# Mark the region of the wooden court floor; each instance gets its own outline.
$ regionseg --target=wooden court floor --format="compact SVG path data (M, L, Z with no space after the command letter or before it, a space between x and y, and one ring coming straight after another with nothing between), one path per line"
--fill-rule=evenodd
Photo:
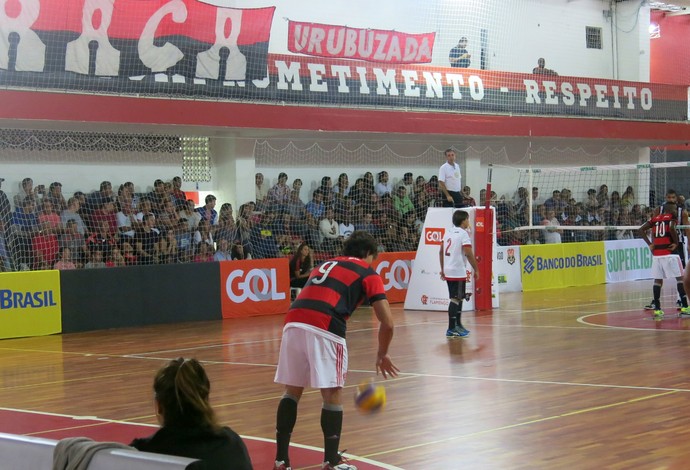
M383 413L373 416L358 415L348 397L342 444L348 453L382 463L380 468L426 469L651 469L690 468L690 320L675 318L673 285L664 286L665 320L656 323L640 308L650 300L651 281L502 295L500 308L492 312L464 313L465 324L472 332L468 339L445 339L446 314L439 312L406 311L394 305L396 332L391 354L402 372L399 378L387 381L388 405ZM272 382L279 347L282 315L215 322L202 322L0 341L0 407L154 425L151 383L155 371L169 359L181 356L199 358L205 365L212 381L212 402L222 421L242 435L268 439L274 438L274 414L282 389ZM347 396L359 381L375 377L373 363L376 346L376 323L371 309L363 308L354 315L349 325L350 367ZM319 424L320 400L317 392L310 392L302 400L293 442L301 445L323 447ZM257 469L268 468L273 450L269 443L260 455L252 454ZM318 461L293 462L296 468L313 468ZM73 434L82 435L76 425ZM0 422L0 432L8 426Z

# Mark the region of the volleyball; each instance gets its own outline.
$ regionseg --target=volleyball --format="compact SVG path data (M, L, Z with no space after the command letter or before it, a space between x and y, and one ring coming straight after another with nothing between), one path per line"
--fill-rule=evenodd
M361 413L374 413L382 410L386 403L386 395L385 388L380 385L376 385L372 383L363 383L358 386L354 399L355 405Z

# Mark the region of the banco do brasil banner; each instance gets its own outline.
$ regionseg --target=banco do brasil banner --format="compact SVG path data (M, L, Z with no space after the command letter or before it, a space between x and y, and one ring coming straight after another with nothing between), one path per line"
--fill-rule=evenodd
M37 271L33 272L0 273L1 282L0 289L0 338L6 338L36 336L60 333L62 329L61 314L60 283L59 271Z
M525 245L520 247L520 253L522 269L522 283L524 291L537 290L573 286L581 286L601 284L606 283L606 271L604 247L604 242L590 242L588 243L572 243L537 245Z
M688 119L686 87L593 78L542 75L418 65L427 62L433 36L398 33L383 40L383 30L375 30L376 50L368 51L368 32L335 25L320 25L317 34L306 31L307 17L297 38L297 23L290 24L293 37L272 38L283 48L317 56L272 54L269 50L275 7L244 9L220 7L192 0L10 0L0 6L0 86L58 89L126 94L171 95L266 102L358 107L363 106L500 113L679 121ZM357 34L357 55L347 52L345 42L339 47L340 33L344 41ZM328 33L333 33L329 52Z

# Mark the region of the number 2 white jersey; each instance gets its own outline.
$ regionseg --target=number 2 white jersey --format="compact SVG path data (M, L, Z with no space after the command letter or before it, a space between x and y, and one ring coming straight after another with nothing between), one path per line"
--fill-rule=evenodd
M447 280L466 280L467 274L467 270L466 259L463 247L467 246L471 246L471 240L467 231L459 227L454 227L444 234L442 249L444 258L444 274Z

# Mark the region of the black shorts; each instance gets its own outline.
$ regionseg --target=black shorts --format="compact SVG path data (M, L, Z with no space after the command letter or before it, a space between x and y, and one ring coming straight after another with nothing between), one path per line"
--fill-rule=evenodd
M465 295L466 280L458 281L452 281L448 280L447 282L449 293L449 299L457 299L459 300L464 299Z
M452 191L448 191L449 195L453 198L453 203L449 202L445 196L443 196L443 207L453 207L457 208L464 207L464 200L463 196L461 192Z

